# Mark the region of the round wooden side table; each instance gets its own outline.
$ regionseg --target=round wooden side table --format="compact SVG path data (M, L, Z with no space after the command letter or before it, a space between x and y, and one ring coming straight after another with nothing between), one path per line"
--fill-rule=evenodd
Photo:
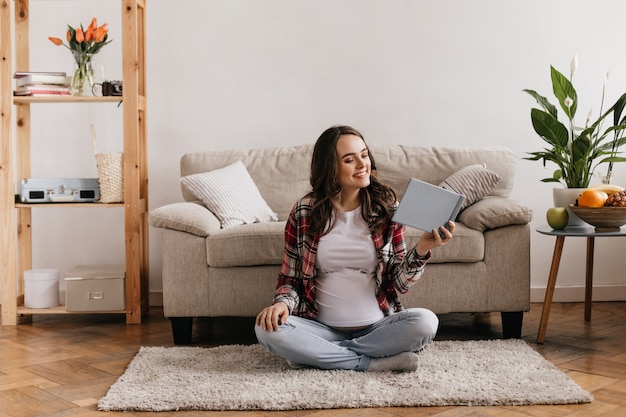
M586 264L585 295L585 306L584 317L585 321L591 321L591 315L592 290L593 282L593 269L594 247L596 237L613 237L626 236L626 225L618 231L600 232L596 232L594 226L585 226L567 227L562 230L555 230L549 226L545 225L535 229L539 233L556 237L555 245L552 260L537 338L538 343L544 342L548 319L551 307L562 252L564 244L565 237L587 237Z

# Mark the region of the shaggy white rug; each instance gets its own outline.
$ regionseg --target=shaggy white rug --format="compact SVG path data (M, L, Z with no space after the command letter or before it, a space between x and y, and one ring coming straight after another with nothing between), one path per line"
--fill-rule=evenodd
M469 405L516 405L586 403L592 400L591 394L585 391L522 340L491 340L487 341L435 341L419 354L419 370L411 373L339 371L325 371L313 369L290 370L283 360L256 345L246 346L234 345L211 348L189 347L142 347L125 372L98 403L99 410L108 411L235 410L280 410L369 407Z

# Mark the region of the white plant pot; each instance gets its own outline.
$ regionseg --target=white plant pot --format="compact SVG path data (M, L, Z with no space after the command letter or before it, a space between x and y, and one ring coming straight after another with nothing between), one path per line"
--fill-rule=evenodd
M555 207L565 207L567 210L569 215L569 219L567 227L580 226L588 226L588 224L572 212L569 208L569 204L575 204L576 200L578 196L585 188L553 188L553 199Z

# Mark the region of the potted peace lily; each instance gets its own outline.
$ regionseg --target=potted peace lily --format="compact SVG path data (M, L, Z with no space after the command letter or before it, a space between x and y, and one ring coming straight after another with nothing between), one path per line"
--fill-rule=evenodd
M547 98L532 90L522 90L535 98L540 108L531 108L531 119L534 130L548 145L540 151L528 152L530 156L523 159L535 161L541 160L544 166L550 161L558 167L551 176L540 181L560 183L570 190L569 195L561 199L559 188L555 188L555 206L567 206L568 202L573 202L583 188L587 188L596 168L603 163L608 163L607 175L602 177L602 182L606 184L610 182L614 162L625 162L626 158L618 155L620 147L626 143L626 116L622 116L626 101L626 93L623 93L611 107L604 109L605 92L609 74L605 74L598 119L592 120L592 111L590 110L582 127L576 124L575 119L578 106L578 97L572 81L578 65L576 54L571 62L569 79L550 65L553 92L566 119L565 124L560 121L557 109Z

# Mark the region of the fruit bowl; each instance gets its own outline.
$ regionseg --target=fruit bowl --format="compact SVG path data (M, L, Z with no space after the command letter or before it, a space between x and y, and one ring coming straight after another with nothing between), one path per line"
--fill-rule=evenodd
M569 207L572 212L586 222L594 226L597 232L602 232L619 231L621 226L626 225L626 207L605 207L595 208L583 207L570 204Z

